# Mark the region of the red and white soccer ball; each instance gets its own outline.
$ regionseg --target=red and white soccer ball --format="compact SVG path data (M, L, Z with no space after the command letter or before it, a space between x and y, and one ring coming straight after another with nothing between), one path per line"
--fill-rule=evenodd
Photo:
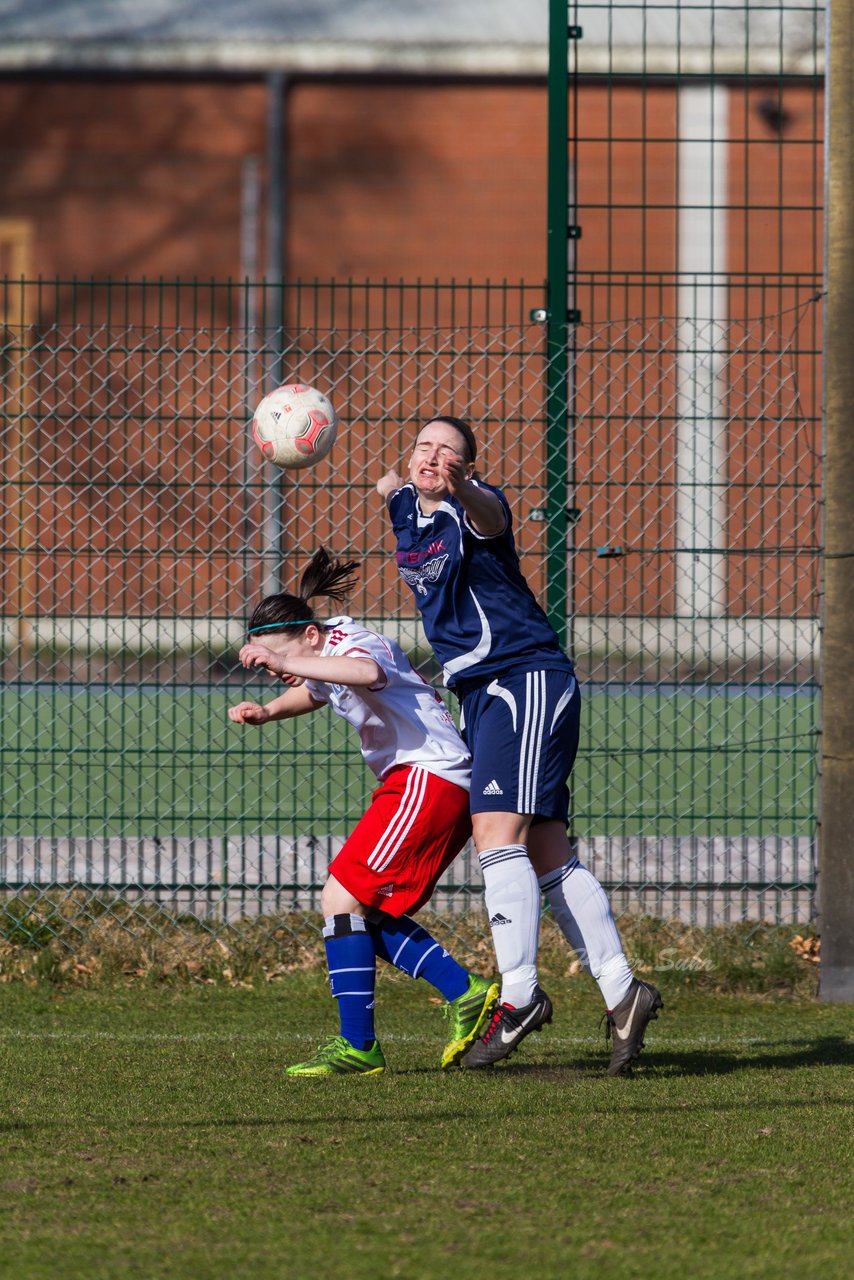
M328 397L314 388L301 383L289 383L279 387L266 396L257 407L253 418L252 435L265 457L282 468L297 469L312 466L328 454L335 440L337 432L337 415Z

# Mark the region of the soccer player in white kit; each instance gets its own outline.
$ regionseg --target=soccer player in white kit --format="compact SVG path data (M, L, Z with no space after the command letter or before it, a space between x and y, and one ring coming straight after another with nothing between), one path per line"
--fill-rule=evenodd
M319 595L341 601L353 585L356 562L340 563L321 548L305 570L297 596L283 593L265 598L254 610L239 659L246 669L263 669L289 686L286 692L265 705L244 701L229 709L229 719L240 724L261 724L314 712L327 705L359 733L362 756L380 781L368 809L332 863L320 900L332 993L338 1003L341 1033L326 1040L312 1059L286 1069L290 1077L380 1073L386 1064L374 1027L374 998L377 955L414 978L425 977L444 997L452 1028L440 1062L443 1069L458 1062L487 1022L498 995L497 984L463 969L432 936L409 916L428 901L439 878L472 833L469 812L470 755L440 697L416 673L398 644L343 615L319 622L308 600Z

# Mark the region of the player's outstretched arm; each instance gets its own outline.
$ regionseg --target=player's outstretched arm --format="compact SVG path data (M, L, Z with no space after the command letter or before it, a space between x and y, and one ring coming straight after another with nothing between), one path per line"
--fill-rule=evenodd
M391 470L381 477L376 486L378 492L385 502L388 503L393 494L403 486L404 482L403 478L395 470Z
M463 506L468 520L477 533L486 538L496 537L504 531L507 522L505 511L499 500L494 494L471 483L466 475L467 465L464 459L448 450L443 450L439 460L439 467L449 491Z
M245 701L228 708L228 718L233 722L239 724L261 725L268 722L295 717L318 710L320 706L303 687L294 688L265 704L260 704L250 701Z

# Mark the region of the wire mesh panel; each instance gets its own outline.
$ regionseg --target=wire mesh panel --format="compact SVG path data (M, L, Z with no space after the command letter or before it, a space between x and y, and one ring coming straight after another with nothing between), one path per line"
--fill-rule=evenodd
M521 286L392 286L6 285L3 339L6 397L3 442L3 813L0 878L17 932L50 927L153 903L214 928L253 916L287 917L295 931L308 927L292 913L317 907L326 867L365 805L371 782L345 726L328 712L258 729L228 722L228 705L272 692L235 662L250 610L264 592L292 585L319 544L359 559L363 570L351 613L401 640L427 678L437 677L411 594L398 577L375 479L405 459L418 423L442 410L471 418L480 440L480 472L509 493L525 573L542 597L552 574L571 575L569 634L587 700L571 822L577 849L624 906L705 922L744 918L797 919L810 914L813 870L818 445L810 372L815 354L815 280L792 279L793 305L728 323L649 314L650 294L629 277L578 277L587 320L579 327L572 372L575 418L567 457L546 458L545 330L529 318L543 292ZM248 429L253 403L284 375L328 391L342 420L333 455L310 471L278 472L257 453ZM549 465L564 475L575 522L567 553L555 559L544 517ZM478 874L469 851L452 867L433 904L456 911L479 902ZM656 298L676 297L679 281L658 281ZM618 306L643 300L635 316Z
M776 295L794 303L782 311L723 323L696 316L596 320L633 282L582 278L580 291L594 320L580 327L575 377L576 536L573 569L575 647L589 681L590 739L580 761L576 787L579 832L597 831L588 858L620 904L714 923L743 916L793 919L810 914L814 884L815 755L817 728L820 466L819 421L813 379L818 301L814 280L790 281ZM775 294L766 287L747 291L759 307ZM679 281L662 283L673 297Z
M740 916L803 919L813 906L818 629L819 378L823 144L823 7L804 0L736 5L710 0L649 4L606 0L572 5L572 83L567 158L570 169L569 305L582 317L572 389L575 424L572 506L579 513L571 570L576 648L589 653L591 739L577 779L578 821L598 832L589 858L620 904L688 915L707 924Z
M322 714L265 735L237 728L225 718L229 703L270 693L235 664L248 613L263 593L294 585L319 544L359 558L364 570L353 613L395 633L423 666L431 663L410 602L393 565L375 479L400 460L424 406L453 404L502 429L486 436L485 459L506 453L515 494L537 494L545 467L536 424L543 363L539 329L518 321L528 300L522 289L246 288L7 285L5 358L10 371L4 465L7 524L3 561L8 607L4 620L4 838L0 876L10 892L53 884L152 897L174 909L225 916L315 906L327 864L364 807L369 784L353 741L334 717ZM310 474L278 472L257 453L248 430L252 404L284 374L329 389L343 423L334 457ZM470 877L465 858L448 878L451 886ZM525 440L521 428L530 403L535 420Z

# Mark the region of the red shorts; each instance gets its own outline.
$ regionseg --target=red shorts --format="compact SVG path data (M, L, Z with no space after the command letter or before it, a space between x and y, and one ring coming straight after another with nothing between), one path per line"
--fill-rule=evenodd
M441 874L451 864L471 834L468 791L419 767L399 766L391 770L373 794L370 806L331 864L328 872L364 906L374 907L396 917L418 910L431 896Z

